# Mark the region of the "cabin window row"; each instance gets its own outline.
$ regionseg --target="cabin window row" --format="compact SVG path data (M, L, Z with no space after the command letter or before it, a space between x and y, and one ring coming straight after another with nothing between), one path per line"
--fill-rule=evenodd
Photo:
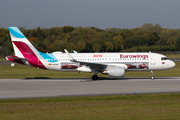
M108 58L110 59L76 59L74 60L83 61L88 61L101 60L103 61L106 60L104 61L109 60L116 61L119 60L117 61L122 60L149 60L147 59L142 59L141 58L139 59L129 58L125 59L127 58L123 59L112 58L114 59ZM71 61L68 59L58 59L60 61ZM56 61L57 59L45 59L48 61ZM164 59L163 58L163 60L164 60Z

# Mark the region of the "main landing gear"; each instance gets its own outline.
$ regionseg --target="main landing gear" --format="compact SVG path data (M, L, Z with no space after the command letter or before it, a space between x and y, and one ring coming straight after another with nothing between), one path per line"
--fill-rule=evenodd
M155 79L153 72L154 71L150 71L150 77L152 80Z
M98 75L97 74L92 76L92 80L97 80L98 79Z
M98 71L94 71L94 75L92 76L92 80L97 80L98 79L98 75L96 74L100 73Z

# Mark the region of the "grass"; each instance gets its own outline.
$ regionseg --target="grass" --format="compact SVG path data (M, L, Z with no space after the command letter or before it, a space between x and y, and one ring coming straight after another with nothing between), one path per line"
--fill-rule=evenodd
M79 72L81 73L75 72L62 72L39 69L35 69L37 68L21 65L17 65L14 67L9 66L11 65L0 65L0 70L3 72L0 72L0 78L92 78L90 77L94 74L92 73L87 73ZM155 71L154 73L155 77L179 77L180 75L180 62L176 62L176 66L172 69L161 71ZM131 72L127 72L125 73L125 77L149 77L150 75L149 71L143 71L139 72L137 71L133 71ZM98 74L99 77L108 77L110 76L106 75Z
M0 56L0 61L6 61L6 59L1 57Z
M32 119L45 120L49 120L54 119L52 120L61 119L66 120L77 119L81 120L85 119L88 120L97 119L101 120L108 119L120 120L129 119L144 119L148 120L161 119L180 119L179 113L180 109L180 93L175 93L173 94L149 94L141 95L143 94L137 95L124 95L102 96L92 96L70 97L46 98L24 99L20 99L0 100L0 119L4 119L8 120L12 119L17 120L21 119L26 120Z

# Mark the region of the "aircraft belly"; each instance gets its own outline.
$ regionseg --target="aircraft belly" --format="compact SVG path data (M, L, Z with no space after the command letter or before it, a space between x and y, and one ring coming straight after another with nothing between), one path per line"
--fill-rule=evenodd
M77 72L77 70L75 69L62 69L59 71L64 72Z
M128 69L125 71L151 71L151 69Z

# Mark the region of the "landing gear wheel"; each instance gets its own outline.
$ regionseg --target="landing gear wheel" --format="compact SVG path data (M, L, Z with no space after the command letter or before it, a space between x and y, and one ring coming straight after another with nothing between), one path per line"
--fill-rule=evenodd
M156 78L153 76L150 77L152 80Z
M150 77L152 80L155 79L153 72L154 71L150 71L150 73L151 77Z
M98 76L99 75L93 75L92 78L92 80L97 80Z

